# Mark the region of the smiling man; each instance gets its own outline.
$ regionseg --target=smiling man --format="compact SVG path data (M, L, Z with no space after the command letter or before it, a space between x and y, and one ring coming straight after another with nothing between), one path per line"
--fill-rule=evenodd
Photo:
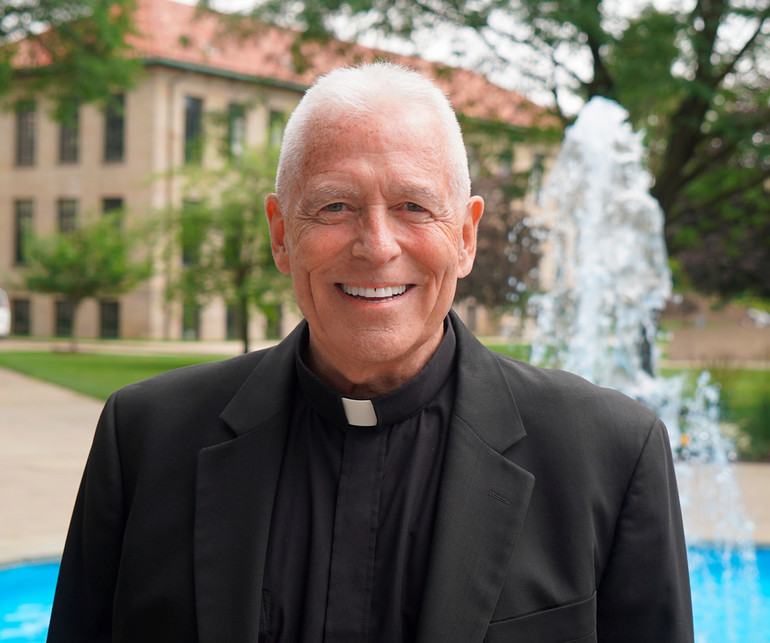
M437 348L443 336L444 321L454 296L456 281L469 273L474 259L477 225L484 206L480 197L470 197L470 185L463 162L447 163L447 156L464 150L452 111L436 99L435 109L417 108L410 96L423 92L430 98L433 86L424 87L422 78L406 76L413 85L409 95L395 96L379 85L381 78L374 74L341 75L345 83L337 82L335 96L309 94L286 130L287 141L277 181L278 194L269 196L266 204L277 267L292 276L296 299L311 329L307 357L311 369L343 393L373 396L393 390L417 374Z
M450 310L457 280L471 271L483 201L471 195L466 156L457 120L440 90L417 73L386 63L333 71L310 88L287 124L275 188L265 202L276 266L292 276L295 298L306 320L279 346L232 360L175 371L116 392L104 408L79 493L63 559L49 635L49 641L352 642L687 642L693 637L685 548L670 448L665 428L651 412L629 399L568 374L544 370L494 354L479 344Z

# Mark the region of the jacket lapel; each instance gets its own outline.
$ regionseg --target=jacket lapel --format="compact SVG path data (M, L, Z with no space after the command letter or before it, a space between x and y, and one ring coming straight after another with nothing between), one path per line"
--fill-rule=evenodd
M535 477L501 455L526 434L499 362L482 347L454 314L450 314L458 339L458 382L457 397L450 427L435 522L433 544L417 641L425 643L482 641L493 612L527 508ZM267 353L221 415L234 433L234 439L202 450L199 454L195 522L195 586L200 643L254 641L258 639L261 590L272 508L290 415L295 350L305 324L301 325L279 346Z
M534 476L501 455L526 435L511 392L499 363L452 314L452 322L458 334L458 370L457 397L449 432L438 502L431 555L417 641L424 643L439 641L464 643L483 640L501 589L507 575L509 562L525 516L534 483Z
M222 413L221 418L233 431L234 439L202 450L199 454L197 474L194 549L196 606L200 643L254 641L258 639L261 590L272 508L290 416L294 368L294 350L304 327L304 323L278 346L267 353Z

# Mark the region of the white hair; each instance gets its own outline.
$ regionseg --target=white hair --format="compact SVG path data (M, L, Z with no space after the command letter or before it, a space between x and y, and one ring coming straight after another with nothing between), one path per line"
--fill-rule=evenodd
M384 108L396 106L411 108L421 105L433 114L444 135L450 188L463 202L470 197L470 179L466 152L459 123L448 99L436 85L423 75L406 67L388 62L379 62L355 67L339 68L321 77L308 89L288 120L283 137L276 179L276 189L279 199L284 199L296 184L304 155L309 132L318 125L318 119L326 115L348 115L365 116L381 113Z

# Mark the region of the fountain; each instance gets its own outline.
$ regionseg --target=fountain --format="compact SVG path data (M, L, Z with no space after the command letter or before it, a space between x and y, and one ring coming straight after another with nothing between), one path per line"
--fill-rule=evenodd
M693 386L682 377L661 377L657 372L657 317L671 294L671 280L663 234L663 214L657 201L649 194L651 179L643 164L642 134L633 132L624 109L612 101L595 97L585 106L570 129L540 194L542 213L530 223L544 232L541 244L552 263L541 267L541 280L547 292L531 298L537 326L532 345L532 363L569 370L600 385L615 388L653 408L668 427L675 458L691 570L694 610L707 612L717 607L727 612L717 630L696 620L696 641L704 643L734 641L741 643L766 639L752 638L755 625L760 628L758 578L751 524L740 505L740 494L732 469L734 450L720 429L719 392L704 372Z

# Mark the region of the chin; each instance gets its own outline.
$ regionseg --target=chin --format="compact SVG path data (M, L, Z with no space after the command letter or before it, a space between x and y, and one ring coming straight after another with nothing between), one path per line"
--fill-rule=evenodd
M353 360L361 362L380 363L385 363L399 360L408 361L410 357L415 357L422 347L433 341L433 335L423 336L424 328L421 324L420 332L410 332L410 328L374 329L367 331L352 332L346 336L346 350Z

